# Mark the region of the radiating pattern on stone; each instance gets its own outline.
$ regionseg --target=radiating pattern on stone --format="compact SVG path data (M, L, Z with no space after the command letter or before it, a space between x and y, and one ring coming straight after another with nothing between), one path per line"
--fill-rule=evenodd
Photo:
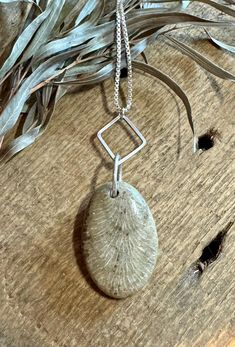
M158 241L155 223L150 210L147 204L139 192L132 186L124 182L120 182L119 190L119 194L115 199L110 196L111 183L106 184L98 188L91 199L86 222L86 226L83 237L84 254L87 267L91 277L98 287L106 294L115 298L124 298L133 294L144 287L148 282L154 270L158 249Z

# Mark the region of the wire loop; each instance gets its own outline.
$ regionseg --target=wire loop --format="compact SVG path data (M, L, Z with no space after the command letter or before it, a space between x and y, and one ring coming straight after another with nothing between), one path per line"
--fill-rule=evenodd
M119 183L122 179L122 165L120 162L121 157L119 156L121 155L117 154L115 156L114 162L113 179L111 191L111 197L114 198L118 196L119 190L118 192L119 187Z

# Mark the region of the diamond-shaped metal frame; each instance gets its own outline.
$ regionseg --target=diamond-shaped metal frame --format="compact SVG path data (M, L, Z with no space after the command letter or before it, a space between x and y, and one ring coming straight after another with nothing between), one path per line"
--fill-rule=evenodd
M123 163L132 157L144 147L147 143L147 142L143 135L127 116L124 115L122 116L119 115L101 129L97 134L97 136L99 140L107 152L114 161L115 159L115 154L113 153L111 149L105 141L102 136L103 133L113 125L119 121L119 120L123 121L124 120L134 132L141 141L142 143L136 148L131 152L119 160L119 164Z

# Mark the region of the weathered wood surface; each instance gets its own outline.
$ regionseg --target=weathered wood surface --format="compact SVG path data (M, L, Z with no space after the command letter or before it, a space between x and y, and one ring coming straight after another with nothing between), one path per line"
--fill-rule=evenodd
M191 264L200 256L202 250L218 232L234 219L235 208L234 203L234 127L235 85L211 77L186 57L166 46L164 41L147 49L150 63L169 73L186 91L192 103L197 134L203 133L212 126L221 132L222 138L213 148L201 155L192 154L191 134L181 102L160 83L149 77L134 73L134 106L131 117L147 138L149 145L134 159L124 166L124 179L137 188L149 203L158 227L160 251L157 267L150 284L143 292L124 300L111 300L96 290L88 276L80 252L80 239L84 211L89 195L98 185L109 181L112 173L108 160L96 139L96 132L113 117L111 112L113 85L111 80L92 88L83 88L61 100L48 130L36 144L15 158L1 169L0 184L1 189L0 248L1 265L0 276L0 347L9 347L199 347L235 347L235 227L230 228L221 256L204 272L199 281L185 285ZM213 60L235 72L233 57L202 41L193 45ZM117 128L106 137L109 142L123 150L130 141L123 130ZM115 132L115 142L112 136Z

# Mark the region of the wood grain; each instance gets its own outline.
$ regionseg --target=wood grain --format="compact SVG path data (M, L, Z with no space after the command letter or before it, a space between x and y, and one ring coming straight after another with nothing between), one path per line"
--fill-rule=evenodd
M213 347L231 347L235 345L235 230L234 225L229 232L221 254L216 262L209 266L198 281L184 285L192 264L200 257L202 250L228 222L234 220L235 207L234 200L234 147L235 143L234 130L235 86L231 83L222 81L209 75L189 59L169 46L163 40L150 47L147 51L150 63L168 73L181 85L191 100L197 134L201 134L213 126L221 132L222 138L213 148L200 155L193 155L191 134L182 104L168 89L154 79L139 73L134 73L134 106L131 116L148 140L148 146L136 157L124 166L124 179L137 188L149 203L158 227L160 254L156 270L146 290L128 299L119 301L106 298L95 289L87 274L80 252L80 237L85 206L90 195L98 185L110 180L112 169L96 138L96 132L113 117L112 109L113 80L91 88L81 88L62 99L47 132L31 147L16 157L2 169L0 179L0 204L1 208L0 229L0 347ZM200 40L193 45L213 60L234 72L234 57L217 49L207 42ZM123 129L115 128L107 137L114 149L118 147L122 155L131 140Z
M1 3L0 6L0 47L1 45L0 54L0 61L2 64L2 54L4 53L3 59L9 53L10 49L10 44L17 34L21 29L22 24L27 15L31 5L27 6L26 7L26 3L18 2L14 2L7 4Z

